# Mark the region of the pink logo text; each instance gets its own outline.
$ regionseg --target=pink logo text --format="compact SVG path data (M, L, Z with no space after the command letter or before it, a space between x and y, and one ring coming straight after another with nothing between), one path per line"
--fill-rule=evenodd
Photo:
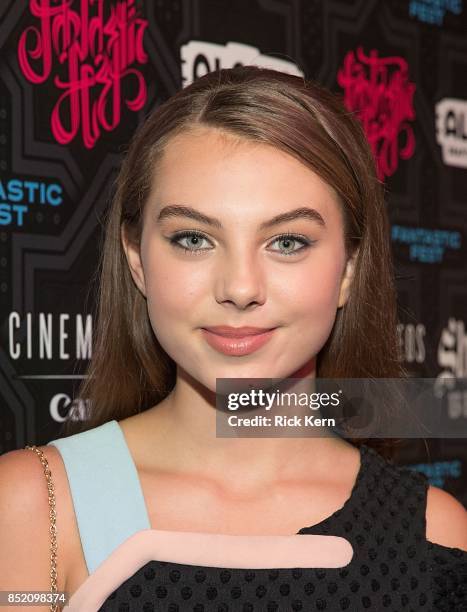
M409 122L415 119L413 104L413 97L416 85L408 80L408 64L402 57L378 58L378 52L373 49L367 57L360 46L355 54L352 50L345 55L343 68L338 71L337 82L344 90L344 103L347 109L356 112L363 126L377 163L378 178L382 180L394 174L398 166L398 159L408 159L413 155L415 148L415 138L413 129Z
M132 111L137 111L144 107L147 96L146 84L143 76L137 68L130 66L147 63L147 57L143 47L143 35L148 24L147 20L137 17L133 0L118 0L108 11L108 18L104 18L103 0L80 0L79 12L70 8L74 0L64 0L51 6L51 0L30 0L30 13L39 19L39 24L27 27L20 36L18 47L18 61L24 76L33 84L43 84L54 72L61 72L53 77L53 83L61 93L53 108L51 116L51 131L59 144L68 144L81 131L84 146L89 149L94 147L103 130L111 131L120 124L122 103ZM122 83L124 79L132 80L129 84L134 95L122 99ZM63 67L53 71L54 56Z

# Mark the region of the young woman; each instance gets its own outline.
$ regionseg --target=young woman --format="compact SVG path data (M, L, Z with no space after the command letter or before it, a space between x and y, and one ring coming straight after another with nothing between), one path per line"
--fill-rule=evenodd
M249 66L208 73L158 107L136 133L122 167L108 218L102 259L95 352L80 397L90 400L91 411L81 428L71 419L64 436L42 447L8 452L0 460L0 589L67 590L75 610L392 610L464 609L467 525L466 510L452 496L428 484L423 475L394 465L375 441L324 437L216 438L216 378L293 378L311 383L318 378L404 377L396 336L396 303L384 193L362 127L333 94L313 83L275 71ZM52 571L47 563L50 534L52 539ZM322 557L316 557L316 544L322 545Z

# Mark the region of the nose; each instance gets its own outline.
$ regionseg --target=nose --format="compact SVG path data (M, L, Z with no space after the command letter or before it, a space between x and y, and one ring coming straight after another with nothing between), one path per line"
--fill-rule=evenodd
M228 255L219 262L219 267L217 271L215 291L216 297L216 301L221 304L232 304L242 311L252 305L258 305L263 304L266 298L266 280L264 271L256 256L249 254L242 253L237 255Z

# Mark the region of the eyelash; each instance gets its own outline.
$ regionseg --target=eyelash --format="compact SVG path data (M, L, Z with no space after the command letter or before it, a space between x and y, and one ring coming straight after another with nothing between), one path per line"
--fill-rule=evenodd
M169 239L170 243L177 248L183 249L183 250L191 255L196 255L207 250L205 249L191 249L180 244L177 242L182 238L195 236L202 239L209 241L207 237L201 233L196 231L183 231L173 235ZM290 233L285 233L276 237L273 241L273 243L284 239L290 239L302 243L303 246L297 250L289 253L281 253L282 255L289 256L294 256L315 244L316 240L312 240Z

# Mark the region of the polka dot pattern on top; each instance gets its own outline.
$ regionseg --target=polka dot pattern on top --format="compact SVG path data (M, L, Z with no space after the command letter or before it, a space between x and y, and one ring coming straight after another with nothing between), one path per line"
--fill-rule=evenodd
M100 612L307 612L314 610L359 612L363 611L412 612L439 610L453 612L467 612L467 553L459 549L440 546L426 540L426 501L428 482L423 474L393 464L364 444L361 448L361 467L351 494L343 507L318 524L300 529L299 534L333 535L345 537L351 542L355 554L346 568L235 569L197 566L153 560L143 566L112 593L100 608Z

